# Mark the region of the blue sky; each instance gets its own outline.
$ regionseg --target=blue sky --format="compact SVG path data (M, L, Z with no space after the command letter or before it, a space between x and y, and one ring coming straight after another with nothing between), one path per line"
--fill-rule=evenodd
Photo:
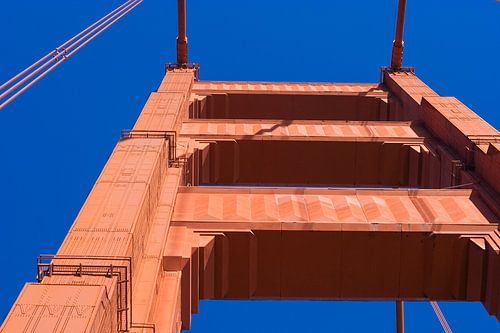
M131 127L149 93L157 88L163 74L163 63L175 60L176 9L175 0L146 0L134 12L98 38L0 113L0 202L2 229L0 236L0 251L3 255L3 265L0 277L0 321L5 316L25 281L33 281L35 276L35 258L39 253L55 253L117 140L122 129ZM379 66L389 64L397 1L282 0L214 1L188 0L188 31L191 59L201 64L201 79L213 80L376 82L379 78ZM499 96L500 84L500 4L492 0L421 0L409 1L405 38L405 64L415 66L418 75L441 95L456 96L494 126L500 128ZM388 332L394 329L393 303L309 302L202 302L200 314L194 317L193 332L232 332L236 326L244 332ZM2 82L121 3L115 0L15 0L0 3L0 78ZM441 303L454 332L500 332L500 326L494 318L488 316L480 304ZM440 326L428 303L409 303L406 310L407 332L440 332Z

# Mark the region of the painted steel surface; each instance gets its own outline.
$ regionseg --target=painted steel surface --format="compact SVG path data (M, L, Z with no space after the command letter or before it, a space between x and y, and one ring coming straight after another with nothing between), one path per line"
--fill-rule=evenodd
M309 224L338 223L335 227L347 227L351 224L372 225L373 230L377 230L379 224L395 225L396 230L404 224L412 225L423 224L429 226L429 230L433 230L432 223L439 228L443 225L463 225L466 231L468 225L488 225L492 231L494 228L470 199L471 190L384 190L362 189L315 189L293 188L268 189L248 188L204 188L186 187L179 189L172 221L197 222L243 223L242 226L248 228L248 223L257 222L304 223L303 228L310 228ZM416 228L427 228L414 226Z
M1 328L0 332L178 332L191 326L191 313L197 313L200 299L417 299L481 301L490 314L500 316L500 250L498 176L500 169L498 132L454 98L438 96L412 73L384 72L384 84L196 82L194 69L170 69L157 91L151 94L130 135L119 141L56 256L38 267L41 283L26 285Z
M287 94L312 94L316 93L344 95L362 95L384 97L388 96L387 92L384 86L379 84L347 83L308 83L286 82L232 82L210 81L196 81L193 87L193 92L198 94L201 93L237 93L241 92L254 93L264 93L266 92L276 94L284 93Z
M407 140L411 142L421 143L424 139L416 133L409 122L379 122L375 121L369 122L343 121L303 121L239 120L223 120L197 121L192 120L183 122L180 135L196 138L219 137L229 137L237 139L260 140L270 137L276 137L280 139L299 139L311 140L315 139L328 140L336 140L375 141Z

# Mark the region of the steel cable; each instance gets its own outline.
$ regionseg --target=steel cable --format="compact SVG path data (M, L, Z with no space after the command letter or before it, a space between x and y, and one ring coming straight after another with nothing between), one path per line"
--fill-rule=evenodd
M134 0L128 0L123 4L94 23L86 28L76 35L59 46L22 71L16 75L0 86L0 89L2 89L13 82L26 73L51 56L55 56L59 50L63 48L68 44L85 33L93 27L99 23L106 19L125 6L125 5Z
M2 109L38 81L66 60L85 45L106 30L112 25L139 5L144 0L129 0L67 41L50 53L46 55L2 85L0 89L7 87L39 64L44 62L42 65L5 91L1 93L0 100L4 98L34 76L32 80L6 100L0 104L0 109ZM38 73L55 61L53 65L40 74ZM51 55L51 59L47 60Z
M439 306L437 302L433 301L430 301L431 305L445 333L452 333L452 331L446 319Z
M56 63L64 61L64 57L68 50L74 47L84 40L90 35L94 33L105 24L124 11L132 4L139 0L129 0L124 4L116 9L119 11L113 11L111 16L109 16L111 13L107 15L102 19L90 26L91 28L104 19L104 21L96 27L82 37L81 37L71 44L65 48L61 47L55 50L55 55L51 59L47 61L41 66L18 82L0 95L0 99L4 98L10 93L46 67L56 59ZM70 42L85 33L89 29L86 29L62 45L65 46ZM0 109L2 108L0 105Z

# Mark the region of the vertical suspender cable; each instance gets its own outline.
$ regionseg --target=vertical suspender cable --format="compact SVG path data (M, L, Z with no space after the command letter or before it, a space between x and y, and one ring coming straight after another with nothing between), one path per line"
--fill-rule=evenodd
M396 300L396 333L404 333L404 304L402 300Z
M0 109L2 109L30 87L66 60L85 45L104 31L144 1L142 0L129 0L70 39L52 52L48 54L12 78L0 87L4 88L8 86L41 63L42 65L5 91L0 94L0 100L19 87L35 75L37 75L27 84L6 100L0 104ZM42 70L55 60L54 64L42 73L37 74ZM51 55L51 59L47 60Z

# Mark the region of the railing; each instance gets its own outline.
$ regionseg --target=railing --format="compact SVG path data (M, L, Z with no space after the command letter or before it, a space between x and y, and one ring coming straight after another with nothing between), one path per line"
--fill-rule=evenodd
M45 277L56 276L104 276L110 278L117 277L117 322L118 332L129 332L129 321L133 327L132 320L132 262L130 257L111 257L89 256L69 256L59 255L61 256L43 254L37 257L37 281L40 283ZM106 261L111 263L108 265L91 265L79 263L63 263L66 261ZM58 264L59 260L64 262ZM112 264L118 262L117 264Z
M398 68L400 69L395 69L390 66L384 66L380 67L380 82L383 83L384 83L384 73L388 72L389 73L400 73L398 72L410 73L414 74L415 73L415 69L413 66L409 66Z
M134 130L126 129L121 131L121 140L136 138L157 138L164 139L168 141L168 155L169 165L173 165L173 164L177 163L176 150L176 139L177 135L176 131L160 131L138 130Z
M191 69L195 70L195 78L198 82L199 79L200 65L195 63L191 64L180 64L169 62L165 64L165 73L177 69Z

